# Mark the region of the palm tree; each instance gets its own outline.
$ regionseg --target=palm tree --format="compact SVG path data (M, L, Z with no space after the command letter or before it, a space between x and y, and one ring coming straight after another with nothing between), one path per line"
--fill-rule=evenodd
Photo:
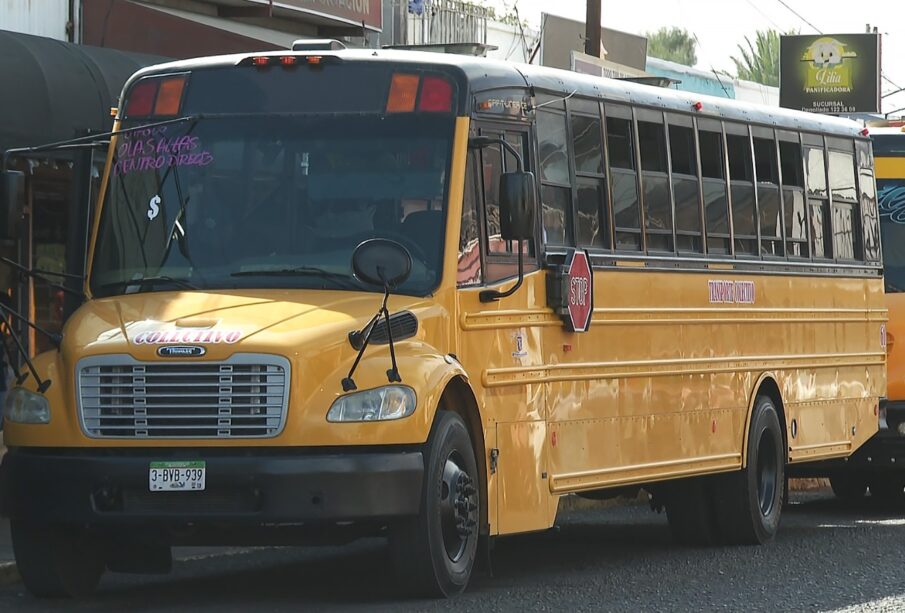
M663 27L653 33L648 32L644 35L648 38L648 55L653 57L691 66L697 63L696 50L696 38L685 29L676 27L669 28Z
M765 31L757 31L754 44L746 35L745 40L747 48L740 44L737 46L742 58L730 56L736 67L737 78L756 82L770 86L778 86L779 82L780 34L777 30L770 29Z

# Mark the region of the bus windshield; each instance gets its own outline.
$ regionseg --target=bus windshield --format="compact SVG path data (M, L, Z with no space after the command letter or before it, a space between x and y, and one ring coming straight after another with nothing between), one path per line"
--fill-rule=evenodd
M884 275L887 293L905 292L905 178L899 179L878 179L877 184L884 264Z
M191 287L201 289L261 288L265 287L380 290L364 286L351 275L351 255L357 245L371 237L385 237L402 243L413 256L412 275L397 292L426 295L440 282L445 216L445 202L454 118L411 114L397 116L258 113L215 116L123 134L117 143L97 236L90 283L94 296Z

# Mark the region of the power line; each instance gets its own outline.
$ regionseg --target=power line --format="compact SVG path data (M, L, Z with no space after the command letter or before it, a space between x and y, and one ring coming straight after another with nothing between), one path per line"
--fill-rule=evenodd
M800 14L792 8L783 0L777 0L778 2L802 21L813 29L819 34L823 34L823 32Z
M763 11L755 4L750 0L746 0L746 2L772 24L778 31L782 31L783 28L774 21Z

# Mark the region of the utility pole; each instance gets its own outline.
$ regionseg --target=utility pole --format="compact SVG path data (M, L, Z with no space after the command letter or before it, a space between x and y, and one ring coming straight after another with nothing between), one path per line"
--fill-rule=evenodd
M594 57L600 57L601 41L601 8L602 0L587 0L585 53Z

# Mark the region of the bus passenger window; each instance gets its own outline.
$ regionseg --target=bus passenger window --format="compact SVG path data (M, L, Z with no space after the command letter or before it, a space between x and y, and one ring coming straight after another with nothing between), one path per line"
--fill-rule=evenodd
M608 106L606 110L607 114L606 123L608 159L612 184L612 202L617 250L639 251L641 247L641 231L637 182L634 159L634 142L631 118L610 116L615 111ZM621 111L630 115L630 110L619 107Z
M800 257L807 257L809 252L807 238L807 219L805 203L802 154L800 143L784 140L780 140L780 163L782 179L782 194L785 222L785 229L786 251L789 256Z
M549 111L539 111L537 122L537 136L540 159L541 191L541 213L543 228L543 239L546 244L557 246L572 245L571 183L567 147L567 136L565 114Z
M730 254L730 235L727 187L724 174L724 161L722 133L713 131L699 130L698 135L700 151L702 182L708 253Z
M760 220L761 242L761 251L762 255L782 256L784 252L781 231L781 209L776 151L776 143L773 139L754 137L755 166L757 182L758 205Z
M687 126L669 124L669 136L672 171L672 184L675 203L676 233L678 251L703 252L701 233L700 191L697 174L697 161L693 130L689 118Z
M811 247L813 258L823 258L832 257L828 249L831 244L829 226L830 221L824 149L815 147L805 147L806 184L811 223Z
M829 150L829 185L832 198L832 228L834 256L838 259L852 260L860 257L860 233L854 212L857 205L854 163L853 153L833 150Z
M870 145L862 141L857 141L856 148L859 169L859 184L863 239L864 259L870 262L880 262L880 232L876 187L870 153Z
M477 205L477 187L475 183L475 172L476 156L473 151L469 151L467 159L459 244L457 270L457 286L479 285L482 281L480 250L479 216Z
M607 209L600 120L596 117L572 114L571 119L575 170L576 174L576 214L577 224L575 230L577 245L581 247L600 248L610 248L609 217Z
M638 120L639 147L641 159L644 213L648 250L661 251L673 251L672 232L673 226L670 193L667 172L664 124Z
M749 255L757 253L757 222L755 214L755 207L752 160L751 153L751 142L746 134L727 134L727 147L729 163L733 226L733 234L736 253Z

